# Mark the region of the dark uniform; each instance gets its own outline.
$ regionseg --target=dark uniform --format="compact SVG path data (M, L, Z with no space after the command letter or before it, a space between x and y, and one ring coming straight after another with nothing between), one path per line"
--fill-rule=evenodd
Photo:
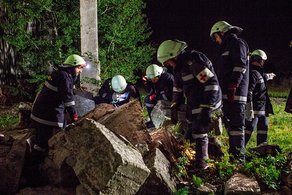
M267 141L268 123L268 117L267 119L268 114L273 114L273 110L272 105L269 98L266 85L266 80L264 75L263 68L259 66L251 64L251 68L249 84L248 96L247 100L248 102L252 102L254 114L254 118L250 121L246 120L245 141L245 145L248 142L252 134L252 133L255 129L257 126L257 145L268 142Z
M188 134L192 137L187 136L186 138L190 138L191 140L195 140L196 146L196 164L201 167L206 167L206 163L204 160L208 158L208 133L210 130L211 120L210 122L212 112L220 108L222 105L221 101L222 97L221 90L219 86L219 83L211 62L204 54L193 50L184 52L178 56L177 64L173 71L175 80L173 91L173 101L178 106L184 103L184 97L186 98L187 110L187 120L189 124Z
M104 103L111 104L117 107L127 103L129 102L131 97L133 98L137 98L140 102L140 95L138 90L135 86L131 84L127 84L127 86L123 93L119 93L119 94L114 91L111 86L111 82L112 78L108 78L103 84L99 91L99 95L93 98L96 104ZM115 94L119 96L118 98L114 98L117 97Z
M158 79L157 83L153 83L150 81L148 81L145 87L146 92L149 93L146 97L145 96L144 102L146 106L149 117L151 118L151 113L158 100L172 101L173 83L174 80L173 75L167 72L163 72L159 77L159 81Z
M245 108L247 100L247 96L249 79L249 61L248 57L249 49L247 44L244 40L237 37L237 35L228 31L223 35L220 51L221 59L221 63L219 63L219 66L216 71L218 74L220 85L222 90L224 122L229 134L229 142L230 146L229 151L234 157L238 157L239 155L244 153L245 142L244 139L245 113ZM244 161L244 156L242 156L242 161Z
M66 111L70 116L71 118L78 117L75 108L75 103L74 99L73 88L75 78L73 75L74 67L71 68L66 68L58 70L53 72L48 80L44 84L43 88L38 94L33 104L31 116L31 119L35 121L37 125L36 139L36 143L35 147L41 147L36 149L44 149L49 147L47 141L52 137L54 128L58 129L66 127L65 115Z

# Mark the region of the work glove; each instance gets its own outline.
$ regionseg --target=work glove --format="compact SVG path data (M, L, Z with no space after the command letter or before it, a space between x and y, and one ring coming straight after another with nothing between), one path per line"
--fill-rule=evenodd
M234 99L236 91L237 85L233 84L232 84L228 86L227 91L227 97L229 102L234 102Z
M253 105L252 102L248 102L246 106L246 110L245 115L246 120L251 121L252 121L252 120L254 117Z
M153 94L149 96L149 98L151 101L155 101L156 99L156 94L154 92Z
M76 122L78 120L78 116L79 115L75 114L71 116L71 119L72 123Z
M147 76L143 76L142 79L143 85L147 87L149 84L149 82Z
M273 79L276 75L273 73L265 73L264 75L267 81L269 80L273 80Z
M203 108L201 112L200 118L202 126L203 125L209 125L211 122L211 109L209 108Z

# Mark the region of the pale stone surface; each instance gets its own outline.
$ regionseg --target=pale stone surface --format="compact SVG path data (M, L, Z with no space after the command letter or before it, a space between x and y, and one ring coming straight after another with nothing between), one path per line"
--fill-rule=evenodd
M93 100L89 99L86 98L79 95L75 95L74 98L75 102L76 106L75 104L76 111L78 116L81 117L83 116L94 109L95 109L95 102Z
M130 145L126 145L125 142L118 138L114 133L110 131L104 126L90 119L84 119L76 125L66 129L65 133L59 133L60 135L54 137L49 141L50 149L49 157L53 160L56 165L60 167L64 161L72 167L82 186L85 190L91 194L96 193L100 191L104 194L135 194L146 179L150 173L150 171L144 163L141 155L138 150L137 150Z
M21 175L24 163L27 146L27 144L25 140L20 141L18 140L9 140L5 141L4 137L0 143L0 174L1 178L0 187L0 194L11 194L15 193L18 189Z
M98 33L97 4L97 0L85 0L87 1L80 0L80 7L81 39L81 51L82 55L88 56L92 59L86 58L86 61L89 61L88 65L84 69L81 75L81 84L87 88L91 92L95 95L97 94L97 83L92 83L88 80L90 79L94 81L100 80L100 65L98 61Z
M225 186L225 190L224 194L227 195L233 195L250 194L248 195L257 194L261 194L261 191L258 183L255 178L250 178L240 173L238 173L234 175L226 182Z
M137 194L141 195L156 194L173 194L176 190L176 184L174 178L170 176L171 171L171 167L170 163L166 158L162 152L157 148L152 152L150 153L143 159L148 167L151 171L150 175L146 181Z

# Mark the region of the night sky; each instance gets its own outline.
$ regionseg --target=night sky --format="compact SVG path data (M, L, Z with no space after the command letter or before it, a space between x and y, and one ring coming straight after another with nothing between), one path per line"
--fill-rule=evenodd
M267 53L268 61L266 68L271 71L288 73L292 71L292 48L289 47L289 44L292 39L292 0L202 0L146 0L147 8L146 8L149 24L153 32L150 40L157 45L167 39L178 39L186 41L191 47L204 53L215 63L218 55L218 47L209 37L210 30L213 24L220 20L224 20L233 25L243 28L243 33L239 36L246 40L249 46L251 51L255 49L262 49Z

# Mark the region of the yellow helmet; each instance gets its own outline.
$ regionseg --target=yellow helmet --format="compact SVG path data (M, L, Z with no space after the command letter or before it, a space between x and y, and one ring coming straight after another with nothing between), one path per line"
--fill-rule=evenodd
M180 54L186 47L187 49L187 43L183 42L184 41L174 40L167 40L163 42L162 42L159 47L157 51L157 60L162 64L166 61L170 59L174 58Z
M265 52L264 51L260 49L257 49L253 51L250 56L251 56L252 59L254 59L267 60L267 56Z
M212 27L210 33L210 37L212 38L214 34L214 33L219 32L226 32L230 30L230 29L234 29L238 32L236 33L240 33L243 29L239 27L230 25L230 24L225 21L219 21L215 23Z
M126 88L127 87L127 83L125 79L122 75L117 75L113 77L111 81L111 85L113 90L118 93L119 93L123 92Z
M75 54L73 54L68 57L67 58L62 65L59 66L61 67L73 67L82 65L85 66L86 64L85 60L80 56Z
M163 68L155 64L151 64L153 65L149 65L146 70L146 74L147 78L152 79L161 75L163 71Z

